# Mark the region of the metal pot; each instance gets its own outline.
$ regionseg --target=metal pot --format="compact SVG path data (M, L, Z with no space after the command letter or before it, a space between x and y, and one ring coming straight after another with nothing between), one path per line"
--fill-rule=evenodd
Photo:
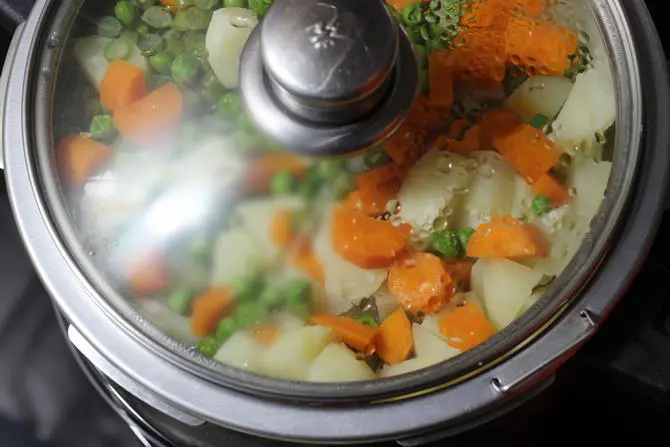
M219 432L230 429L263 437L311 443L358 443L392 439L411 446L438 436L461 431L510 409L551 383L553 372L594 333L633 279L653 239L665 203L670 135L667 106L670 96L664 56L648 12L641 0L589 0L610 54L617 95L617 134L613 168L605 199L581 248L553 286L532 308L489 341L449 361L399 377L365 383L317 384L276 380L204 360L142 317L127 303L90 258L67 214L66 203L53 172L54 120L62 111L68 67L64 49L100 5L74 0L38 0L29 19L16 30L0 86L5 92L2 112L4 167L16 220L37 270L67 322L68 339L135 413L174 442L214 445Z

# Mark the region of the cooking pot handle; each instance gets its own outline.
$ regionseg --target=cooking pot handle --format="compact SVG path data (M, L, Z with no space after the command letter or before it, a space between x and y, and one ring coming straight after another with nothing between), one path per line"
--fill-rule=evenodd
M24 27L24 23L20 23L16 28L9 46L0 78L0 170L4 169L4 132L3 128L4 122L4 113L6 105L4 101L8 88L9 72L14 60L14 55Z
M135 380L118 369L93 347L77 329L73 326L69 324L67 332L69 340L86 359L98 370L105 376L136 397L164 414L190 426L198 426L204 424L203 420L193 416L182 410L176 408L145 387L140 386Z

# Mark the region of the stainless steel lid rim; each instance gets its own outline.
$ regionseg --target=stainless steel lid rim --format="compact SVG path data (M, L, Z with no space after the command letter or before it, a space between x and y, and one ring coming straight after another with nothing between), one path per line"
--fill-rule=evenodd
M383 413L372 407L349 408L345 411L327 407L307 407L264 400L221 389L212 383L199 379L145 349L124 332L119 331L105 315L94 311L88 315L81 310L96 310L84 284L73 283L66 275L43 275L43 279L63 310L95 346L107 346L106 358L123 369L129 369L129 359L141 361L128 371L139 381L153 391L212 422L246 431L279 437L289 434L303 440L321 440L333 437L353 441L394 437L441 424L443 420L459 418L457 413L487 407L506 398L490 386L491 380L514 368L519 355L464 384L455 386L446 393L436 393L417 399L386 404ZM604 315L613 305L612 297L617 296L632 276L641 254L649 245L657 224L653 218L658 216L662 200L644 191L667 186L667 153L650 149L668 142L667 129L659 128L648 136L645 160L646 174L639 179L640 190L631 205L631 220L625 223L621 237L612 250L611 259L625 275L610 274L605 280L599 274L589 286L589 294L583 302L594 315ZM7 154L10 192L18 221L34 261L42 273L49 267L65 272L69 267L57 242L53 240L43 222L44 217L39 201L33 193L28 156L23 152L14 150ZM6 134L14 144L27 144L27 115L7 117ZM12 81L23 87L8 94L8 110L23 110L28 88L23 84L23 73L16 69L12 73ZM28 66L34 35L32 41L21 41L17 65ZM667 98L667 86L655 79L656 92L645 91L645 97L660 110L653 97L657 91L662 98ZM44 10L32 16L28 28L38 25ZM406 415L421 411L422 421L409 420ZM547 332L547 336L566 323L565 319ZM101 339L101 328L107 328L108 340ZM571 310L570 315L578 315L582 307ZM634 6L630 12L641 14ZM329 424L315 423L327 419ZM666 74L664 66L661 73Z

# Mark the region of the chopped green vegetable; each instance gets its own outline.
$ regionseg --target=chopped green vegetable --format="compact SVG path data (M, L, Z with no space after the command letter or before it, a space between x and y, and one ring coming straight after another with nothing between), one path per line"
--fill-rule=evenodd
M430 241L430 248L435 252L445 258L458 258L463 256L463 248L459 238L454 231L445 230L441 231L436 231L431 234Z
M199 58L203 55L207 55L206 44L206 38L205 33L197 31L189 31L184 34L184 51L193 55Z
M142 21L146 23L149 26L156 29L161 29L168 28L171 24L173 20L172 15L168 8L163 7L159 6L151 6L145 10L145 11L142 15Z
M355 318L354 319L363 324L370 326L374 328L378 328L379 327L379 323L371 316L367 314L362 314Z
M119 36L123 28L121 23L114 17L108 16L109 17L104 17L98 22L97 29L98 34L103 37L110 38L115 38Z
M127 39L128 41L134 43L132 44L136 44L138 43L140 34L136 31L134 30L126 29L122 31L121 36L122 37Z
M210 10L212 9L219 4L219 0L195 0L195 6L198 8L205 10Z
M211 11L206 11L202 9L198 8L190 8L182 12L185 16L185 21L188 25L188 30L202 30L206 29L209 25L211 18Z
M247 301L255 302L258 297L261 293L265 286L265 282L261 276L256 274L252 274L250 275L246 275L235 278L232 282L232 287L233 295L238 302Z
M282 287L284 298L287 304L304 304L309 301L311 293L311 286L309 281L300 278L296 278L287 281Z
M238 323L235 318L231 317L226 317L219 322L216 329L216 339L222 342L226 341L237 331L239 327Z
M229 118L233 118L240 115L242 110L242 106L240 98L238 94L234 92L228 92L223 95L220 99L217 104L217 109L218 113L224 116Z
M192 300L195 295L194 291L188 287L184 286L176 289L171 293L168 299L168 305L170 309L179 314L184 315L188 314L189 307Z
M248 5L249 9L253 11L259 18L263 16L269 9L272 3L265 0L248 0Z
M185 10L179 10L176 14L172 23L171 26L174 30L181 31L187 31L191 29L188 17Z
M550 118L547 116L543 114L536 114L531 120L529 124L537 129L542 130L550 123Z
M137 32L140 34L145 34L149 32L150 32L150 30L149 26L145 23L142 23L137 26Z
M337 159L326 159L319 161L316 165L316 171L320 177L326 180L333 180L339 176L343 169L343 164L341 160Z
M253 301L251 302L243 302L238 304L234 312L233 317L239 328L246 328L261 323L267 314L267 310L263 307L259 306L257 302Z
M196 58L187 54L181 54L175 58L171 65L171 73L174 80L178 83L183 83L191 81L197 76L200 66Z
M205 337L200 340L196 348L198 352L207 357L210 358L214 357L221 345L220 341L215 338L217 337L208 336L210 337Z
M113 122L113 119L111 115L97 115L92 118L90 126L90 132L93 138L100 140L106 139L111 137L115 134L115 130Z
M160 52L149 57L149 62L153 69L159 73L165 74L170 72L171 65L173 61L173 56L166 52Z
M313 199L318 194L321 189L323 185L323 180L314 169L310 168L305 175L301 180L298 187L298 191L301 198L308 201Z
M131 52L131 43L126 39L122 37L119 37L114 39L107 43L104 50L104 55L107 60L112 61L120 59L126 59L130 56Z
M264 288L259 297L259 303L269 309L276 309L281 307L284 303L284 298L282 289L275 284L271 284Z
M147 33L142 35L139 39L138 43L138 47L142 52L143 56L149 57L164 50L165 46L165 43L163 39L159 34L153 33Z
M175 56L184 52L185 50L185 45L183 37L181 33L177 31L173 30L168 30L163 34L163 38L165 42L165 50L166 52Z
M403 20L404 24L409 25L417 25L421 23L423 19L423 13L420 5L417 1L406 5L403 10L402 15Z
M270 184L270 189L273 194L278 195L286 195L290 194L295 191L296 183L292 173L288 171L279 171L273 175Z
M247 7L247 0L224 0L224 7L240 7L244 8Z
M195 0L176 0L176 4L178 9L186 9L192 6L194 6L195 2Z
M131 26L134 22L136 18L136 7L131 2L127 1L118 1L115 6L114 12L117 19L123 24L127 26Z
M545 214L551 211L553 207L548 197L541 195L537 195L539 196L535 196L532 202L532 207L533 211L536 216L540 216Z
M340 200L345 198L349 194L356 189L356 183L355 178L352 174L345 171L342 171L338 177L332 181L331 187L332 195L335 200Z
M462 249L465 250L468 244L470 238L475 231L473 228L469 227L465 227L457 230L456 229L456 234L460 242Z

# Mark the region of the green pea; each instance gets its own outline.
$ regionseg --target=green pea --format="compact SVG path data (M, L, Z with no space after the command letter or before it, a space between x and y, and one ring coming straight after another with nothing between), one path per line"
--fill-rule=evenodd
M136 31L134 30L126 29L122 31L121 36L134 44L138 44L140 34Z
M195 295L194 291L188 287L184 286L176 289L169 295L168 300L168 307L175 312L181 315L185 315L188 313L190 305L192 300Z
M150 29L148 25L144 23L142 23L137 26L137 32L140 34L145 34L150 32Z
M104 50L104 54L107 60L112 61L120 59L126 59L130 56L131 52L131 45L129 41L123 37L119 37L108 42Z
M551 211L553 207L548 197L543 195L535 196L532 202L532 208L533 212L536 216L540 216L545 214Z
M262 322L267 315L267 311L265 307L260 306L255 302L242 302L237 305L234 314L234 318L237 324L241 328L245 328L256 325Z
M403 22L407 25L417 25L423 21L423 15L420 4L416 2L414 2L406 5L402 12Z
M202 9L198 8L190 8L184 12L188 25L188 29L193 30L202 30L206 29L209 25L211 18L211 11L206 11Z
M226 317L219 322L216 329L216 337L219 341L224 342L228 340L239 328L237 321L231 317Z
M178 83L188 82L194 79L197 75L200 67L198 61L192 56L185 54L181 54L175 58L171 65L171 73L174 80Z
M302 305L308 303L311 295L311 285L306 279L296 278L287 281L282 288L285 302L288 306L295 305Z
M209 336L201 339L198 343L196 348L198 352L207 357L210 358L214 357L221 345L221 342L215 337Z
M228 92L222 95L217 104L217 110L220 115L230 118L238 117L242 111L242 106L240 98L238 94L234 92Z
M271 5L266 2L267 1L261 0L248 0L248 5L249 9L253 11L258 17L262 17L269 9Z
M173 20L172 15L168 9L160 6L149 6L142 15L142 21L146 23L149 26L156 29L161 29L168 28L171 24Z
M251 275L245 275L233 279L232 286L233 295L238 302L247 301L255 301L261 293L265 286L265 281L258 275L253 274Z
M217 83L213 83L211 84L203 85L203 88L201 90L201 95L204 101L205 101L209 104L215 105L218 101L224 92L224 87Z
M246 8L247 6L247 0L224 0L224 7L237 7Z
M93 138L100 140L107 139L115 134L115 130L112 117L111 115L97 115L92 118L90 126L90 132Z
M128 1L118 1L115 6L115 10L114 10L116 18L122 23L127 26L131 26L135 22L136 16L136 8L133 4Z
M463 249L464 250L465 250L468 244L470 238L475 231L473 228L469 227L466 227L456 230L456 234L460 242Z
M164 50L165 44L162 38L159 34L153 33L146 33L141 36L138 43L138 47L145 56L149 57L158 53Z
M171 64L174 58L168 53L164 52L160 52L149 57L149 62L153 69L159 73L165 74L170 72Z
M183 43L184 41L184 50L185 52L194 54L200 52L206 52L206 38L205 33L196 31L189 31L184 34Z
M181 31L187 31L191 29L190 26L188 15L185 10L179 10L176 14L173 21L171 25L174 30Z
M439 255L445 258L458 258L463 256L463 249L460 240L455 232L447 230L442 231L437 231L432 233L430 239L430 248Z
M163 39L165 43L165 51L170 54L174 56L181 54L185 51L185 47L183 37L181 33L177 31L173 30L167 30L163 35Z
M284 303L284 299L283 294L281 289L275 285L270 285L263 290L258 299L259 303L269 309L276 309L281 307Z
M211 10L216 6L219 4L218 0L195 0L195 6L198 8L205 10Z
M295 180L292 173L288 171L281 171L274 174L271 180L270 185L270 189L273 194L278 195L286 195L290 194L295 191Z
M115 38L119 36L121 32L123 27L121 23L115 18L110 16L108 17L104 17L98 22L97 29L98 34L103 37L110 38Z
M193 0L176 0L176 5L178 9L186 9L194 5L195 1Z

